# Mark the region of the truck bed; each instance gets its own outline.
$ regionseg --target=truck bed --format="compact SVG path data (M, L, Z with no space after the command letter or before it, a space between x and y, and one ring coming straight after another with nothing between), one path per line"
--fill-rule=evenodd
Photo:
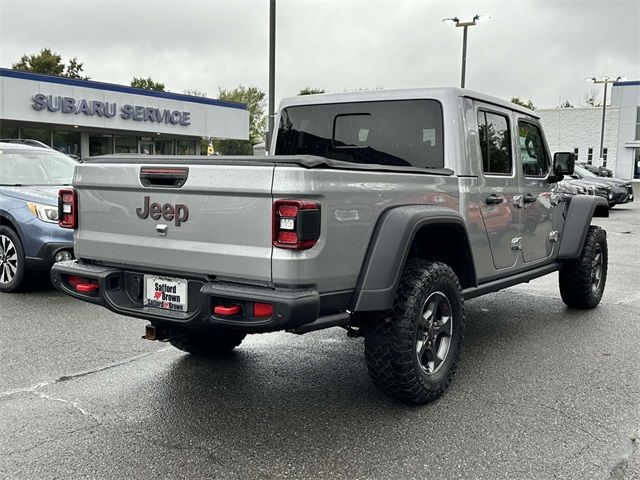
M75 234L75 253L78 258L109 266L124 266L141 270L266 286L308 286L346 298L354 289L376 222L383 211L395 205L432 203L458 210L458 180L449 169L430 170L378 165L362 165L308 156L221 157L153 157L136 155L98 157L87 160L77 167L74 183L78 195L79 224ZM279 199L304 199L318 202L321 206L321 234L317 244L309 251L293 251L272 247L272 202ZM144 186L141 180L141 170L148 167L177 168L189 169L187 179L181 187L175 188L160 185ZM145 197L161 206L185 205L189 212L188 220L177 224L163 219L141 218L135 212L144 206ZM157 229L166 224L166 235L161 235Z

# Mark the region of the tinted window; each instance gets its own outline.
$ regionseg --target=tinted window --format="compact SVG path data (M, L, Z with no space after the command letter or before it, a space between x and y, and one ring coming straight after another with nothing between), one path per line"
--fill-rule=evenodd
M483 165L483 172L491 174L504 174L508 175L512 173L512 153L508 119L504 116L479 110L478 115L479 134Z
M283 110L276 143L275 155L314 155L347 162L428 168L443 168L444 162L442 109L436 100L407 100L314 105L290 107Z
M519 122L518 126L519 136L519 143L521 155L523 171L526 176L545 176L548 172L550 163L546 153L541 132L538 126L527 122Z

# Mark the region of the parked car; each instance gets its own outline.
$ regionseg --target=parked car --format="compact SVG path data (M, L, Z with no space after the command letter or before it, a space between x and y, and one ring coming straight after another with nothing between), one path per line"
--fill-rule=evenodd
M67 156L47 147L43 147L23 141L0 142L0 291L13 292L25 286L28 272L48 271L55 261L73 259L73 236L69 230L61 228L58 224L58 192L61 187L71 183L76 162Z
M539 119L527 108L479 93L450 87L305 96L284 100L276 121L279 126L269 149L275 156L219 158L110 155L84 161L77 166L73 188L60 191L60 224L74 231L76 260L56 263L51 271L54 285L64 293L121 314L150 320L144 336L150 340L166 340L179 349L195 355L220 356L239 346L247 334L283 330L299 334L331 327L344 327L351 336L365 336L365 359L373 382L386 394L408 402L425 403L436 399L450 384L459 361L464 323L464 301L557 271L562 300L571 308L596 308L604 291L607 272L607 232L591 224L593 216L608 216L607 202L598 196L565 196L553 194L552 185L573 173L574 153L550 154Z
M600 177L577 164L571 177L593 185L596 189L596 194L607 197L610 208L618 204L633 202L634 196L632 182L615 178ZM607 187L612 191L610 193Z
M592 185L570 177L565 177L564 179L556 184L554 188L554 192L559 194L574 195L595 195L595 189Z
M31 139L0 139L0 143L9 143L23 145L32 146L50 149L50 147L44 143L37 140Z
M585 162L581 162L576 164L577 165L585 169L598 176L603 177L613 177L613 171L605 167L600 166L596 166Z

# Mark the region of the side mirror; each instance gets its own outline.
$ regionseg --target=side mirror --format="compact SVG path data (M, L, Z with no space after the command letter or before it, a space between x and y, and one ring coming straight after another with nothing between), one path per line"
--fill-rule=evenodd
M553 163L553 170L555 175L563 175L561 176L569 175L573 175L574 171L575 163L575 154L572 152L558 152L554 154Z
M572 152L558 152L554 154L553 161L553 174L549 176L549 182L551 183L561 181L566 176L571 176L574 174L575 160L575 154Z

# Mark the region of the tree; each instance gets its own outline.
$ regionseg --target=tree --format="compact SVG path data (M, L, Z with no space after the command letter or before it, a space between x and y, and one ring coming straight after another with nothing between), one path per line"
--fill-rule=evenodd
M240 85L239 87L230 90L219 88L219 100L246 104L249 115L249 140L218 140L214 141L214 150L222 155L253 155L253 145L257 144L263 141L266 134L267 124L267 119L265 111L265 103L266 93L256 87L247 87Z
M574 106L567 100L566 100L562 103L561 103L559 108L574 108Z
M199 97L207 97L207 92L202 91L195 89L188 89L184 91L184 94L187 95Z
M89 76L83 76L83 63L78 61L77 57L71 58L66 66L62 59L61 55L48 48L44 48L37 53L29 55L24 54L17 63L12 64L12 69L21 71L30 72L88 80Z
M298 96L310 95L315 94L321 94L325 93L325 90L320 88L306 87L299 91Z
M73 57L75 58L70 59L65 69L65 76L71 78L88 80L90 77L81 75L83 71L83 63L77 61L77 57Z
M165 85L162 83L153 81L150 77L146 78L139 77L141 78L134 77L129 84L133 87L139 88L147 90L160 91L165 91Z
M584 93L583 100L584 105L594 107L598 107L602 105L600 101L598 92L595 88L591 88L590 90Z
M344 92L362 92L376 90L381 90L385 89L383 85L379 85L373 88L365 87L360 87L349 89L345 89Z
M526 102L522 100L517 97L512 97L511 100L512 103L522 106L531 110L535 110L537 108L536 107L531 100L527 100Z

